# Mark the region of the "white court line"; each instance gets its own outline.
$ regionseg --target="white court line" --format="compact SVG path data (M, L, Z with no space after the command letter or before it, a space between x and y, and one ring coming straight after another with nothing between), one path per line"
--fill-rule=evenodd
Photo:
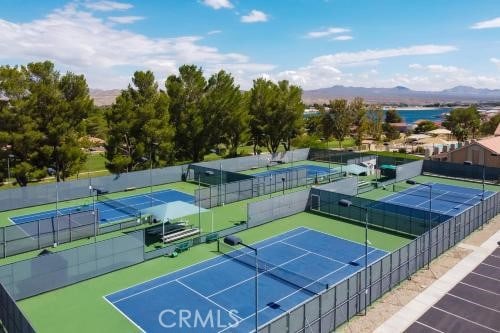
M275 303L279 304L279 302L280 302L301 291L301 290L305 290L305 288L301 288L274 302ZM338 269L327 274L319 278L317 281L321 280L331 275L344 268L349 266L350 265L346 264L342 267L338 268ZM259 313L266 310L271 306L267 305L266 306L258 311L258 313ZM244 321L254 316L256 314L252 314L252 315L246 317L241 321ZM275 319L276 318L272 318L272 319L262 325L264 326ZM358 260L364 257L364 254L363 256L357 258L353 260L355 261ZM219 333L223 332L229 328L227 328L223 330L218 332ZM358 269L354 274L355 274L361 270L362 269ZM375 250L372 251L368 253L369 254ZM302 303L306 303L308 301L306 301ZM314 297L317 295L313 296Z
M478 275L484 278L490 279L495 281L500 282L500 279L493 278L479 273L477 273L473 271L473 272L470 273L473 274Z
M296 248L305 252L308 254L312 254L326 259L332 261L337 262L342 264L346 264L345 263L335 259L319 254L315 252L312 252L308 250L301 247L290 244L286 242L281 241L281 243L286 245L292 247Z
M500 267L492 265L482 262L482 263L479 264L482 265L483 265L491 267L498 269L500 269Z
M21 223L16 223L9 218L9 219L13 224L18 225L44 219L55 217L51 212L56 210L52 209L37 213L15 216L13 218L29 217L29 219ZM89 205L76 205L62 208L58 209L58 212L61 216L76 212L73 210L78 207L85 206L92 206L91 202ZM148 194L136 194L136 195L124 197L112 198L110 199L119 201L124 200L132 199L142 197L147 197L149 198ZM103 209L99 210L101 212L120 211L110 205L107 205L105 202L96 200L95 203L96 205L100 203L104 206L111 207L107 209ZM163 193L170 192L174 191L189 195L189 194L172 189L167 189L154 192L152 193ZM136 204L131 204L133 205L123 204L132 207L143 205L145 203L140 203ZM130 216L122 213L116 217L120 218L123 216ZM105 223L110 223L118 220L116 218ZM61 213L65 211L67 209L67 213ZM162 201L158 199L152 198L155 200Z
M104 300L114 308L114 309L120 313L129 321L141 331L141 332L145 333L147 332L134 321L130 318L123 312L118 308L104 296L103 295Z
M441 308L434 306L431 307L437 310L448 314L463 320L469 322L473 324L484 328L492 331L498 333L498 331L494 330L494 329L479 323L466 318L461 316L445 310Z
M176 282L180 284L189 290L190 290L203 298L209 302L224 310L229 313L232 313L231 311L220 305L214 301L210 299L204 295L193 289L179 280L176 280ZM237 318L241 320L243 319L233 313L233 315Z
M210 268L227 262L234 259L229 259L204 268L178 278L177 280L172 280L152 287L133 294L112 302L106 299L109 303L113 304L125 299L130 298L161 286L177 281L190 275L193 275ZM298 233L271 243L260 248L260 249L268 247L277 243L283 240L289 239L303 234L307 232L317 232L331 237L335 237L351 243L364 246L363 244L325 233L321 231L314 230L301 226L288 231L285 233L291 233L297 230L304 229L304 230ZM203 263L219 258L221 257L215 257L191 265L166 274L137 284L114 292L104 296L105 298L112 295L128 289L133 288L138 286L164 277ZM325 278L349 266L350 265L344 265L338 269L320 278L321 279ZM367 254L370 254L376 251L380 251L387 254L386 251L370 247L371 251ZM280 236L272 236L262 240L257 243L262 243L268 240ZM293 295L303 289L300 289L295 292L279 300L279 302ZM267 306L260 310L259 313L267 309L270 306ZM361 269L358 270L346 278L358 273ZM254 315L242 319L243 322ZM364 256L354 259L355 261L365 257ZM126 315L123 316L130 320ZM118 311L123 314L119 309Z
M208 296L210 298L214 296L222 293L226 291L244 283L251 280L255 279L255 276L251 276L251 277L244 280L240 280L239 282L228 287L218 291ZM265 274L283 266L296 260L308 255L308 253L305 253L298 256L279 265L276 265L275 268L269 269L271 270L264 271L258 274L258 276L265 275Z
M336 235L332 235L322 231L313 229L309 229L306 231L317 232L315 233L320 233L327 236L341 239L347 242L363 246L364 248L365 244L364 243L358 242L341 237ZM367 247L370 249L381 251L387 254L390 252L373 247L369 246ZM371 250L370 252L372 252Z
M168 284L175 282L175 280L171 280L166 282L158 284L146 289L144 289L136 293L129 295L118 300L114 301L114 303L136 296L145 292L148 292L155 289ZM234 260L234 257L229 259L225 260L212 265L210 265L201 269L188 274L182 276L177 279L183 279L190 276L197 274L212 268L220 265ZM310 229L307 229L296 235L288 236L290 237L284 238L287 239L299 235L308 231ZM277 241L259 248L260 249L266 248L277 243ZM176 272L172 272L162 276L167 276ZM135 287L135 286L130 286L132 287L121 289L124 290ZM141 284L147 283L148 281L137 284L136 286ZM214 258L211 258L207 260L213 260ZM112 294L121 292L118 291ZM190 266L183 268L186 269ZM215 257L216 259L220 257ZM197 264L200 264L203 262L201 262ZM197 265L195 264L191 266L192 266ZM277 236L273 236L272 238ZM178 270L178 271L182 270L182 269ZM155 279L149 280L151 281Z
M205 263L211 261L215 260L221 257L222 256L215 256L217 257L212 257L193 264L180 268L176 270L159 276L154 278L149 279L131 286L123 288L109 294L105 295L105 297L110 296L128 289L133 288L152 281L161 279L171 274L177 273L183 270L186 270L197 265ZM306 227L298 227L285 232L286 233L290 233L300 229L306 229L308 230L303 230L305 231L309 230ZM269 237L264 239L258 242L263 242L278 236L271 236ZM228 261L230 260L225 260Z
M446 333L444 332L439 330L424 323L417 320L416 322L415 320L415 322L432 330L440 333Z
M480 304L475 302L468 299L463 298L459 296L453 294L449 292L448 295L462 300L480 307L484 308L488 310L491 310L500 314L500 311Z
M499 296L500 296L500 294L489 290L485 289L469 284L462 281L461 281L458 283L466 285L470 287L475 288L482 291L493 294Z

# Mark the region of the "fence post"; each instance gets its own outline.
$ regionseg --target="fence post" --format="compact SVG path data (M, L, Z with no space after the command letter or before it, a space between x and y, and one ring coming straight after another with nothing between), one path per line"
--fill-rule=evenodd
M337 285L335 285L334 288L334 303L333 320L333 329L335 330L337 326L336 324L337 306L338 306L337 301Z
M318 296L319 304L319 317L318 315L319 321L318 319L319 332L322 332L322 320L323 316L322 307L322 295L320 295Z
M42 248L41 247L40 236L40 220L37 220L37 233L38 249Z
M69 241L72 242L72 223L71 214L72 213L68 214L68 218L69 234Z
M6 231L6 227L2 227L3 237L3 252L4 256L2 257L6 258L7 256L7 248Z

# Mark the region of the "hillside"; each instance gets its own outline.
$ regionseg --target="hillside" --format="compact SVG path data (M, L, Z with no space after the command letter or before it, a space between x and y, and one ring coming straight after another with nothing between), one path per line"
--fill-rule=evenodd
M349 87L338 85L328 88L324 88L313 90L305 90L303 94L303 99L305 103L321 103L336 98L342 98L351 99L355 97L363 97L367 102L374 103L404 103L412 105L419 105L435 103L468 103L491 102L500 102L500 89L478 89L466 86L459 86L439 91L416 91L405 87L399 86L391 88L379 88ZM112 104L120 93L120 89L107 90L91 89L90 94L94 98L95 104L99 106Z

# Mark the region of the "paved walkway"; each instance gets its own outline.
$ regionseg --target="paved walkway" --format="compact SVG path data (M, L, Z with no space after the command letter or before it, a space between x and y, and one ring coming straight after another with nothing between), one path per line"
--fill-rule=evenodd
M479 247L461 243L456 246L458 246L472 250L474 251L466 257L430 286L376 329L373 333L388 333L403 332L437 302L457 284L472 271L487 257L498 247L497 242L500 241L500 231L498 231Z

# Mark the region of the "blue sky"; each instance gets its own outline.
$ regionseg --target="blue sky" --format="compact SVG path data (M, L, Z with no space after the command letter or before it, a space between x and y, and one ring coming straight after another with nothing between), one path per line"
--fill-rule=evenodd
M232 73L242 88L247 89L258 76L276 80L286 79L308 90L336 85L376 87L390 87L401 85L420 90L438 90L460 85L469 85L480 88L500 88L500 4L498 0L292 0L217 0L79 1L0 0L0 64L24 64L28 62L48 59L54 62L59 70L85 74L91 88L125 88L135 70L152 70L161 84L168 75L175 74L178 67L185 63L193 63L203 67L208 76L222 68Z

